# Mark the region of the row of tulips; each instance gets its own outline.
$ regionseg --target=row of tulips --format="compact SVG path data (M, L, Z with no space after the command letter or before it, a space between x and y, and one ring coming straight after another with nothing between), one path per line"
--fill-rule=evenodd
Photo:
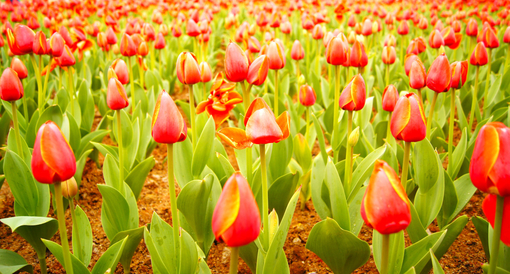
M508 11L501 3L485 4L474 1L475 8L458 2L426 3L421 7L395 3L379 4L310 3L299 1L284 5L273 3L190 2L169 4L156 1L134 1L123 6L110 2L73 1L72 5L38 2L1 4L0 17L4 22L0 43L2 55L0 141L7 144L1 160L3 174L15 199L15 217L0 219L36 250L42 274L47 272L45 250L49 249L68 273L103 273L114 270L119 261L128 274L132 258L142 239L149 250L154 273L212 273L205 261L215 241L224 241L231 249L230 273L236 273L239 255L254 273L290 273L283 246L299 199L302 211L310 198L321 221L312 228L305 246L321 258L334 273L350 273L366 263L372 253L380 273L442 273L439 261L469 221L468 216L458 216L476 190L488 193L482 206L487 219L472 217L490 263L484 266L490 274L510 271L505 263L510 235L504 228L508 222L506 182L510 174L505 167L509 142L510 98L507 49L500 46L500 41L510 44L510 27L504 29ZM150 153L165 143L172 226L155 213L149 226L140 226L137 206L146 178L156 162ZM101 223L111 245L90 271L93 235L88 217L80 207L79 191L84 167L89 157L102 167L104 183L97 186L102 196ZM372 247L357 237L364 223L373 230ZM72 217L72 250L69 245L64 214L68 207ZM1 255L12 260L25 260L15 253L1 249ZM48 217L51 191L57 219ZM173 94L188 94L189 101L173 100ZM62 245L48 240L59 230ZM230 162L225 145L234 148L234 162ZM435 221L440 231L431 234L427 228ZM22 264L13 271L32 269L30 265ZM461 138L454 143L454 130L459 129ZM412 244L405 245L404 229ZM115 146L102 141L108 135ZM0 272L7 271L1 261Z

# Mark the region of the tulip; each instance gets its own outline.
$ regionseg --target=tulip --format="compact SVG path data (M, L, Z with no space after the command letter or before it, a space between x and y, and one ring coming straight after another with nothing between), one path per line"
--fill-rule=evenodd
M182 52L178 57L177 62L177 76L180 82L185 85L192 85L200 82L200 69L196 58L193 53L186 52Z
M480 66L482 66L488 63L489 57L485 45L480 41L475 47L472 54L470 58L470 65L476 66L475 83L473 96L470 117L468 127L471 131L474 118L475 107L479 107L477 102L478 98L477 92L478 94L479 71Z
M299 100L302 105L306 107L306 111L305 115L306 121L306 127L305 136L308 136L310 123L309 121L310 111L310 107L314 105L316 101L316 94L314 89L310 86L306 84L300 87L299 92Z
M64 40L60 34L61 33L55 32L51 37L49 43L49 54L53 56L54 57L60 57L62 54L64 50L65 41Z
M429 44L431 48L433 48L437 49L446 44L443 37L439 31L437 30L433 30L430 35L429 38Z
M385 65L386 69L386 84L389 85L390 77L390 65L395 63L396 59L396 52L394 47L392 46L384 46L382 53L382 60Z
M129 57L136 55L137 46L135 44L131 36L125 33L124 33L121 39L120 46L120 52L123 56Z
M195 37L201 34L200 30L199 29L198 25L194 20L190 19L189 19L186 26L186 33L188 36Z
M242 49L235 43L231 42L227 47L225 54L225 73L228 80L234 82L241 82L246 80L248 72L249 64L248 60Z
M125 90L122 84L118 79L114 78L110 78L109 80L107 94L107 104L110 109L115 110L120 110L126 108L129 104Z
M214 210L212 220L212 229L215 236L216 240L225 242L227 246L231 247L230 273L237 273L239 247L246 245L256 240L260 234L261 224L260 215L257 203L248 183L240 172L235 172L226 182ZM266 226L265 230L269 230Z
M399 96L398 92L394 85L389 85L384 89L382 97L382 106L383 110L390 112L394 112L395 106L399 98L398 96Z
M212 74L211 69L208 63L204 62L201 62L199 66L200 72L200 78L202 83L206 83L212 80Z
M372 34L372 22L369 18L365 19L363 23L362 28L361 34L364 36L368 36Z
M368 60L364 45L358 41L356 40L353 45L351 49L350 56L350 66L354 67L358 67L358 73L361 73L363 67L364 67L368 64Z
M57 213L62 244L65 269L67 273L73 273L73 267L72 267L66 228L64 210L63 206L61 182L65 181L73 177L76 171L76 159L70 146L60 129L53 121L47 121L38 130L35 142L31 163L31 167L34 178L39 182L45 184L53 184L55 189L55 199L57 206Z
M73 66L76 62L75 58L71 50L68 46L69 45L65 45L64 48L62 55L59 57L55 57L59 66L64 67Z
M508 215L510 211L510 197L503 197L493 194L489 194L484 198L482 205L482 209L493 229L499 226L496 225L497 220L500 220L499 225L500 228L507 228L510 224L510 216ZM502 241L505 245L510 246L510 235L507 229L501 229L499 238L493 235L493 239L497 239L497 242ZM499 210L500 218L496 219L498 212L497 208L501 209ZM501 204L497 203L501 200ZM492 266L492 259L490 263ZM498 254L496 253L490 253L493 254Z
M49 50L47 40L45 35L44 32L40 31L36 33L33 43L32 50L34 54L39 55L43 55L48 54Z
M475 18L470 18L466 26L466 35L473 37L476 37L478 34L478 24Z
M449 46L455 43L456 42L455 33L451 28L451 27L448 26L441 31L441 36L443 37L444 43L445 45Z
M499 42L498 38L493 29L489 26L490 27L485 27L482 36L482 41L484 44L487 49L488 47L488 67L487 72L485 89L484 96L484 116L488 118L489 112L485 111L491 103L488 100L488 94L490 83L490 76L492 71L491 68L491 63L492 49L495 48L499 47Z
M116 59L111 65L111 67L114 71L117 78L120 82L120 83L124 85L128 83L129 81L128 67L127 66L125 62L121 59Z
M24 97L24 90L21 81L18 76L16 71L8 67L3 72L0 78L0 97L2 100L11 102L13 123L17 146L18 152L23 159L23 152L21 144L21 139L19 131L19 126L17 116L17 110L16 101Z
M14 57L11 63L11 68L16 72L18 77L20 80L24 79L28 76L28 72L26 67L22 61L16 57ZM6 99L1 98L4 100ZM10 100L5 100L8 101Z
M166 44L165 39L162 33L158 33L155 44L154 43L154 48L160 50L165 48Z
M267 77L269 69L269 58L265 55L261 55L253 61L250 65L248 70L247 81L250 85L255 85L259 86L263 84L265 81ZM249 98L246 99L249 101Z
M295 40L292 47L291 52L291 58L294 60L296 60L296 75L298 78L300 74L299 65L299 61L305 58L305 53L303 47L299 41L300 40Z
M425 68L423 64L419 58L416 58L412 63L409 72L409 84L411 88L419 90L417 91L421 101L421 89L425 87L427 83L427 74L425 70Z
M451 86L451 74L450 65L447 58L445 54L443 53L434 60L428 71L427 76L427 87L435 92L430 108L428 117L427 130L427 134L430 134L430 131L433 120L433 113L436 101L439 93L447 92Z
M35 34L33 30L26 26L17 24L14 29L8 28L7 31L7 40L10 51L15 55L21 55L28 54L33 52L33 42L35 38Z
M339 36L332 38L328 44L326 51L326 61L330 64L335 66L339 66L345 62L345 47L343 42Z
M106 32L106 40L109 45L112 45L117 44L117 37L112 27L109 27Z
M269 69L275 70L274 91L274 110L275 114L279 114L278 110L279 102L278 98L279 96L279 84L278 71L285 67L286 61L285 53L284 48L280 40L276 39L275 41L270 41L267 51L267 55L269 59Z

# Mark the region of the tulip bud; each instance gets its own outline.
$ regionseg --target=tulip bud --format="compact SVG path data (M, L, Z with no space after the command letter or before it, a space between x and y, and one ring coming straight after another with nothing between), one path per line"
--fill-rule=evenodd
M502 226L501 232L500 239L505 245L510 246L510 234L508 229L507 229L510 225L510 197L504 197L501 228ZM489 194L484 198L482 205L483 212L491 225L493 229L494 228L496 212L497 195L493 194Z
M400 35L407 35L409 32L409 25L407 21L408 20L402 20L398 27L397 32Z
M307 85L303 85L300 87L299 94L299 100L302 105L307 107L312 106L315 104L316 100L316 94L314 90L311 86Z
M60 34L61 33L56 32L50 37L49 46L49 54L50 54L54 57L60 57L62 54L64 50L65 41L64 40Z
M278 70L284 68L286 63L286 59L283 45L282 45L281 41L277 40L270 42L270 43L267 50L267 55L269 59L269 69L276 70Z
M365 49L363 44L356 40L353 45L351 49L349 59L350 57L350 66L355 67L365 67L368 63L368 59L366 54Z
M231 42L227 47L225 54L225 71L226 77L229 81L236 82L241 82L245 80L248 74L249 62L245 54L241 48L235 43Z
M392 34L388 34L385 39L384 42L384 46L391 46L395 47L396 45L396 39Z
M466 26L466 35L473 37L476 37L478 34L478 25L477 21L473 18L470 18Z
M264 83L267 77L269 68L269 58L265 55L261 55L252 62L249 67L248 72L247 79L246 79L249 84L260 86Z
M159 96L155 107L152 122L152 130L151 132L152 136L157 143L171 144L185 140L187 136L187 127L185 122L175 103L168 93L162 91Z
M14 29L8 28L7 31L7 40L10 51L15 55L22 55L32 53L33 49L33 43L35 38L35 34L33 30L26 26L17 24Z
M165 39L162 33L158 33L155 44L154 43L154 48L160 50L165 48L166 44Z
M345 53L345 46L343 42L340 37L336 37L331 39L326 49L326 60L329 64L334 65L341 65L344 63L346 58Z
M195 37L201 34L200 31L200 30L197 24L194 20L190 19L189 19L186 26L186 33L188 36Z
M71 50L68 46L67 43L65 46L64 44L64 49L61 56L59 57L55 57L59 66L64 67L72 66L76 63L75 58L72 51Z
M491 27L488 27L484 29L483 36L482 40L486 47L489 48L495 48L499 47L499 41L497 36L494 31Z
M306 80L303 74L301 74L298 79L298 85L304 85L306 81Z
M316 24L318 25L315 25L312 31L312 38L316 40L323 39L324 35L324 30L320 24Z
M468 63L467 61L463 61L459 62L458 61L451 64L450 67L452 78L452 82L451 86L452 88L461 89L465 82L466 82L468 69Z
M63 181L61 185L62 187L62 196L68 199L72 199L73 197L77 195L78 191L78 186L74 176L69 179L65 181Z
M201 82L204 83L211 81L212 77L212 74L211 69L208 63L206 62L201 62L199 66L200 68L201 76L200 74Z
M261 47L260 43L257 39L256 37L252 36L248 39L248 47L249 51L253 53L257 53L260 52L260 47Z
M282 33L286 34L290 34L292 30L292 26L290 22L288 21L285 22L280 25L280 29Z
M22 61L16 57L14 57L11 63L11 67L17 74L20 80L24 79L28 76L28 72L26 67Z
M409 84L411 88L416 89L420 89L425 87L427 83L427 74L425 70L425 68L423 64L419 58L418 58L413 61L409 73Z
M117 77L121 84L125 85L126 84L130 81L129 80L128 68L125 62L121 59L117 59L111 64L111 68L114 70Z
M147 44L144 40L143 42L141 42L137 49L137 53L138 55L143 57L148 55L149 52Z
M291 52L291 58L296 61L301 60L304 58L305 54L303 47L299 41L300 40L295 40L292 47Z
M390 122L391 132L395 139L407 142L417 142L423 140L426 136L426 120L423 111L423 107L419 98L415 93L409 93L399 98L396 105Z
M411 214L409 202L405 191L395 171L385 162L381 160L376 160L373 172L361 204L361 215L366 224L380 233L385 235L399 232L407 228L411 221Z
M331 40L331 39L335 37L333 33L331 32L327 32L324 37L323 39L323 43L324 47L328 47L327 46ZM298 41L297 39L296 41Z
M394 85L389 84L385 89L384 89L382 97L382 106L383 110L390 112L393 112L396 104L399 98L399 95L397 90Z
M125 33L124 33L121 39L120 46L120 52L123 56L130 57L136 55L137 51L137 47L134 42L131 36Z
M261 222L260 215L257 203L248 183L240 172L236 172L226 182L214 210L212 220L212 229L216 239L225 242L227 246L234 247L244 246L256 240L260 234L261 226Z
M117 37L112 27L109 27L106 32L106 40L109 45L117 44Z
M441 36L442 36L444 41L444 45L450 46L456 42L455 34L453 30L448 26L441 31Z
M157 38L156 37L155 31L152 25L148 23L144 23L142 29L142 34L145 40L146 41L151 42L149 41L153 41Z
M177 37L175 38L179 38L182 34L182 31L179 25L175 24L172 27L172 36Z
M491 122L483 126L480 130L477 137L471 159L469 174L473 185L483 192L499 195L505 197L510 196L510 171L508 165L510 154L510 129L500 122Z
M15 101L22 98L24 95L24 91L23 86L15 70L11 68L6 68L3 72L0 78L0 98L5 101Z
M488 54L485 46L483 42L479 42L475 47L472 54L470 58L470 64L476 66L482 66L487 64L488 62Z
M352 147L356 146L356 145L358 142L360 134L359 127L359 126L352 131L348 138L348 145Z
M36 138L31 163L31 168L35 179L39 182L45 184L52 184L56 182L63 182L73 177L76 171L76 159L70 146L60 129L53 121L46 121L39 129Z
M199 83L201 79L200 76L201 75L199 66L196 58L193 53L183 52L178 56L176 68L177 76L179 80L182 84L192 85L193 84Z
M110 78L109 81L107 93L107 104L110 109L115 110L119 110L124 108L128 106L129 104L125 90L122 84L118 79L114 78Z
M364 36L368 36L372 34L372 22L371 20L367 18L363 23L361 34Z
M450 66L447 58L445 54L443 53L435 59L431 66L430 66L429 70L427 74L427 87L432 90L438 93L446 92L450 89L451 83L451 75Z
M344 89L339 99L339 105L341 109L351 111L358 111L364 108L365 103L366 93L366 89L364 80L361 74L357 74L351 81Z
M40 31L36 33L33 43L33 45L32 49L34 54L39 55L43 55L47 54L49 50L47 40L45 35L44 32Z
M431 48L435 48L435 49L439 48L444 45L445 45L445 42L442 35L441 34L438 30L433 30L430 35L429 38L429 44Z
M394 47L392 46L385 46L382 51L382 55L381 57L384 64L390 65L395 63L396 59L396 52Z

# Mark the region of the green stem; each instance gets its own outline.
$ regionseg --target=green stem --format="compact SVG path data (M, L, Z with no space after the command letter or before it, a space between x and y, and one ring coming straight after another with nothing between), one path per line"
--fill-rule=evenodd
M470 116L468 128L468 131L471 132L474 118L475 111L478 106L477 102L478 96L477 96L479 85L479 66L476 66L475 84L473 96L472 101Z
M248 181L251 185L253 172L252 167L252 149L253 148L250 147L246 148L246 173ZM241 85L243 92L243 101L245 112L247 111L250 105L250 91L252 86L253 85L249 84L247 89L244 81L243 82L242 80Z
M59 84L58 89L59 91L62 87L62 70L59 66Z
M382 244L381 261L381 265L380 274L387 274L388 272L390 244L390 234L382 234Z
M68 74L69 92L71 108L71 112L74 116L74 85L72 68L70 66L68 69Z
M390 138L392 137L391 130L391 124L392 112L389 112L389 114L387 126L387 131L386 142L388 142L389 143L391 139Z
M117 109L116 113L117 119L117 136L119 155L119 190L121 190L122 195L124 192L124 154L122 138L122 130L121 115L121 111Z
M38 88L39 95L38 104L38 108L41 109L42 109L43 99L44 97L42 93L43 92L43 88L41 78L40 71L34 56L32 52L30 55L30 58L36 75L36 79Z
M435 92L434 93L434 94L432 102L430 107L429 114L427 118L427 130L426 128L427 137L430 137L430 133L431 127L433 120L433 118L434 110L437 99L439 93Z
M163 68L162 63L162 50L158 50L158 55L159 55L158 59L158 63L160 75L162 75L163 71L162 73Z
M320 67L320 61L321 47L321 43L322 39L318 39L317 42L317 51L316 55L319 57L317 62L316 64L316 68L317 74L319 77L319 79L321 74Z
M305 55L306 57L306 61L307 67L310 67L310 54L311 56L310 47L310 40L312 39L311 35L307 35L309 36L306 43L306 51Z
M155 68L155 55L154 42L150 42L149 45L150 52L151 58L151 70L154 70ZM143 88L143 85L142 86Z
M306 125L305 138L308 137L310 125L310 107L306 107L305 117L306 119Z
M488 274L492 274L496 273L497 261L498 261L500 245L501 227L503 215L504 201L505 198L498 195L497 196L496 213L495 218L494 229L492 241L492 245L490 255L490 262Z
M505 75L508 69L508 67L510 63L510 54L507 54L506 61L505 59L504 74L502 75ZM507 52L510 52L510 43L507 50Z
M268 195L267 174L266 165L265 148L265 144L260 144L260 162L261 168L262 184L263 208L262 212L263 218L263 226L264 240L263 245L266 251L268 250L269 246L269 229L268 206Z
M334 100L333 105L334 103L334 111L332 139L338 137L336 136L337 130L337 126L339 115L339 106L340 86L340 77L341 79L340 72L340 66L335 66L335 72L336 76L335 81ZM338 159L338 151L334 151L334 158Z
M169 192L171 205L171 209L173 230L174 249L174 253L176 257L176 262L180 262L180 240L179 235L180 225L178 211L176 202L175 181L174 177L173 150L173 144L167 144L167 168L168 176ZM177 269L178 274L180 269L180 264L178 264Z
M76 221L75 210L74 201L74 197L71 197L71 199L69 199L70 205L70 209L72 221L72 227L76 229L76 235L72 234L74 235L71 236L76 237L77 243L77 249L80 249L81 247L81 243L79 229L78 223ZM75 251L73 246L73 250L76 254L77 253L76 250Z
M346 142L345 173L345 188L347 191L347 193L349 193L351 185L352 170L352 157L351 153L353 149L349 143L349 138L352 132L353 112L351 111L347 111L348 116L347 125L347 135Z
M143 90L144 88L144 74L143 65L139 65L141 64L137 62L139 68L139 72L140 84L142 88ZM142 61L143 63L143 60Z
M230 248L231 252L230 263L230 267L229 274L237 274L238 272L238 265L239 251L239 247L232 247Z
M279 103L278 105L279 99L278 100L279 95L279 91L278 87L279 83L278 72L280 70L275 70L275 80L274 85L275 83L274 98L274 112L275 116L278 116L279 114L278 109Z
M401 36L401 44L400 57L400 61L403 66L404 64L404 60L403 60L405 48L404 43L404 37L406 36L402 35Z
M38 253L38 257L40 268L41 274L47 274L47 267L45 259L45 251L44 253L40 255Z
M196 129L195 120L195 107L193 89L193 85L188 85L189 87L189 94L190 114L190 122L192 130L192 138L193 152L196 148L198 138Z
M136 105L135 94L134 82L134 78L132 66L131 61L131 57L127 57L128 61L129 70L130 78L130 84L132 103L132 113L134 113Z
M296 79L299 79L300 75L299 61L300 60L296 61Z
M488 67L487 72L485 89L484 96L484 108L483 106L484 112L484 117L487 117L489 113L486 111L489 106L488 98L488 94L490 82L491 68L491 61L492 49L490 48L488 48Z
M390 65L388 64L386 64L386 86L388 86L390 82Z
M62 195L61 182L55 182L54 184L55 194L55 198L57 206L57 214L59 226L60 236L62 245L64 261L64 267L67 274L73 274L73 267L71 261L71 253L69 249L69 245L67 235L65 219L63 204L63 199Z
M453 156L452 158L453 150L453 134L455 118L455 89L452 88L450 112L449 134L448 141L448 159L449 163L447 169L448 170L450 170L450 168L453 164Z
M403 162L401 178L401 182L404 187L404 188L407 192L407 179L409 163L410 153L411 142L405 142L404 154L404 158Z
M24 159L22 146L21 143L21 138L20 134L19 125L17 117L17 106L15 101L13 101L11 102L12 112L13 123L14 127L14 131L16 139L17 147L19 155L22 159Z
M47 91L48 83L50 72L49 67L47 72L46 70L45 80L44 78L43 92L44 90L43 94L46 95L47 95ZM43 104L43 108L45 104L45 103L44 101ZM50 64L52 60L50 58Z

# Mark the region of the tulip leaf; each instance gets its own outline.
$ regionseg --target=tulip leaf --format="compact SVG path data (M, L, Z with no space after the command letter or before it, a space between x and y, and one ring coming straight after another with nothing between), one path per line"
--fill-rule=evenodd
M18 123L22 132L26 132L27 126L28 128L28 123L21 112L20 111L19 106L17 109L18 116L17 114L18 122ZM11 118L12 121L12 108L11 104L13 103L17 103L14 101L9 103L8 101L1 100L5 111L4 114L7 113ZM38 126L37 129L39 128Z
M503 268L497 267L496 268L495 274L510 274L510 271L504 270ZM482 265L483 273L488 273L489 271L489 264L484 264Z
M132 134L131 142L129 146L125 146L123 142L124 156L124 166L125 170L129 172L132 168L135 162L140 143L139 141L140 139L140 127L138 118L136 118L132 123L131 127L133 136ZM124 138L124 133L123 136Z
M124 231L138 227L138 211L135 197L126 183L124 186L125 194L123 195L116 188L106 185L98 185L98 189L103 197L103 202L101 212L101 218L104 229L108 239L112 239L118 232Z
M36 129L39 130L39 129L42 125L43 124L48 121L52 121L56 123L60 128L62 128L63 118L63 113L59 106L55 105L54 105L45 109L41 115L40 116L37 122Z
M222 186L223 186L230 176L235 172L234 169L228 159L222 154L218 152L214 152L216 153L210 158L208 163L207 164L207 165L214 173L218 179L221 185ZM217 140L219 143L218 139L215 139L215 143Z
M303 135L299 134L294 137L294 143L293 147L294 151L294 156L297 162L298 162L302 169L307 170L311 169L312 163L312 156L310 148L308 144L308 143Z
M326 185L329 190L329 199L331 203L331 210L332 216L343 229L348 230L350 229L349 211L348 210L347 202L343 186L338 173L334 164L330 160L326 166L324 181L324 185Z
M454 151L452 156L452 160L448 165L448 173L452 179L453 180L456 178L459 171L463 163L465 158L465 154L467 147L467 140L468 136L466 127L463 131L462 136Z
M390 234L388 235L389 239L389 244L388 265L387 267L388 273L400 273L404 257L405 243L404 234L404 230L396 233ZM383 236L375 230L373 230L373 248L374 260L376 264L379 270L381 266Z
M150 146L153 141L151 133L151 117L147 114L145 118L140 118L139 122L139 126L140 138L138 151L136 156L136 160L135 163L139 163L145 160L147 157L151 152L152 151L148 151Z
M443 203L440 211L437 217L437 223L439 228L442 229L447 223L451 215L453 214L458 202L458 198L457 193L455 186L447 173L445 173L445 190Z
M374 98L373 96L369 98L366 98L365 105L361 111L357 111L356 113L357 115L361 115L361 120L357 120L362 122L362 124L357 126L360 126L360 131L365 131L366 127L370 125L370 121L373 113L373 106Z
M489 236L489 230L490 226L489 222L478 216L474 216L471 220L473 224L482 243L482 244L487 260L490 261Z
M362 228L364 223L364 221L362 217L360 212L362 200L364 196L366 188L367 187L362 187L358 192L357 194L349 204L349 214L351 222L350 224L351 226L349 231L355 235L358 235Z
M93 274L100 274L107 273L113 271L116 267L121 257L122 252L125 247L127 241L127 237L122 240L110 246L106 252L99 258L91 272Z
M351 202L357 194L359 190L371 174L374 168L375 160L380 159L385 152L387 147L386 146L382 146L369 154L368 156L364 158L354 171L352 175L352 184L353 188L349 191L347 190L349 194L348 197L348 201Z
M409 225L406 230L412 243L415 243L424 238L428 235L420 219L416 210L415 206L410 201L411 217L411 222Z
M286 209L278 229L273 237L266 255L264 263L263 272L265 274L275 273L280 273L281 267L275 267L279 261L284 261L286 265L286 269L288 269L287 261L285 258L285 253L283 249L289 228L293 217L300 191L300 189L294 193Z
M94 148L93 144L90 142L101 142L101 140L110 132L107 130L103 130L99 129L89 133L81 138L80 146L78 150L77 150L75 154L77 158L81 156L84 152L92 148Z
M140 104L142 114L143 113L147 113L148 111L148 99L146 93L144 89L139 83L135 83L135 93L136 103L137 105ZM152 88L152 86L147 85L147 89L148 89ZM145 72L148 73L152 73L149 71ZM160 89L156 87L155 89L158 90Z
M15 217L0 219L0 221L8 226L15 232L24 238L34 249L40 258L44 258L45 256L46 247L40 239L50 239L55 234L58 229L58 221L55 219L47 217L32 217L25 216L21 217Z
M443 240L446 234L446 230L429 235L421 240L406 248L404 254L404 259L401 272L399 273L404 273L412 267L416 268L415 269L419 274L422 270L430 260L429 250L431 249L434 251L437 249Z
M444 195L445 184L444 173L447 171L444 171L440 162L437 155L435 156L438 160L438 167L441 167L439 170L439 177L437 183L427 192L425 192L420 189L419 188L416 194L414 204L421 221L425 228L429 226L433 221L439 213L440 210L443 203Z
M125 179L125 181L129 186L133 192L135 196L136 200L138 200L146 179L149 173L155 165L155 159L151 156L138 164L138 165L134 167Z
M111 248L117 243L121 241L125 242L123 250L119 260L124 269L129 269L132 258L143 236L144 227L139 227L137 228L128 230L117 233L111 241Z
M62 246L56 243L49 240L42 239L42 240L44 244L63 267L65 265L64 260L63 250ZM91 272L87 269L87 268L75 255L71 253L70 255L71 257L71 261L73 269L73 272L77 274L87 274Z
M454 182L455 188L460 191L457 191L458 199L457 205L454 212L450 216L448 220L448 223L452 221L464 208L471 198L476 191L477 189L472 183L469 174L465 174Z
M256 241L252 242L251 243L240 247L239 252L239 256L243 259L250 269L252 273L257 273L256 269L257 266L258 248L256 244L257 239Z
M93 243L91 226L88 218L85 213L80 206L76 206L75 211L75 222L72 227L72 240L73 252L78 259L83 262L84 265L88 266L90 262L92 254L92 245ZM78 244L78 237L75 235L79 235L80 240Z
M120 189L119 170L118 163L111 154L107 154L104 160L103 165L103 174L106 186L107 185L113 187L118 190Z
M74 118L66 113L63 117L63 120L61 130L69 143L69 144L73 151L75 154L78 150L80 145L81 135L80 130Z
M20 156L20 152L18 150L17 141L15 137L14 130L14 128L11 128L8 132L13 134L8 134L7 141L7 149L19 156ZM26 165L27 166L31 166L31 162L32 154L28 146L23 138L20 139L23 152L23 160Z
M26 272L33 273L33 267L27 263L25 259L21 256L15 252L8 250L0 249L0 273L5 274L11 274L17 272Z
M322 157L324 165L327 163L328 155L326 151L325 139L322 130L322 128L315 115L313 114L311 114L312 119L315 127L315 130L317 134L317 140L318 140L321 153L320 153Z
M327 162L324 162L322 158L318 156L314 158L312 165L311 182L311 186L312 200L316 211L322 220L332 216L328 203L325 202L322 197L323 187L328 187L324 183L325 171Z
M425 193L429 191L438 181L439 177L439 170L442 169L442 165L438 165L439 159L430 142L426 139L415 143L413 150L412 157L412 165L414 172L414 179L415 183L419 186L421 191Z
M176 143L172 146L174 147L173 153L174 159L180 159L177 161L174 160L174 171L176 179L181 189L190 181L193 180L193 176L191 172L192 160L193 154L193 150L191 142L189 138L186 138L184 141Z
M77 121L78 125L88 133L92 127L94 119L95 113L95 108L94 99L91 93L86 80L83 80L81 85L79 89L78 96L79 107L81 114L81 123ZM72 115L75 117L79 117L79 115ZM76 106L75 109L76 112Z
M432 249L430 249L429 252L431 259L433 267L433 273L436 274L444 274L444 270L441 267L441 266Z
M341 228L335 220L328 218L314 225L311 231L308 240L306 244L306 248L312 251L322 259L335 274L347 274L352 272L366 263L370 256L370 249L367 243L359 239L354 235L352 233Z
M93 142L91 141L90 143L102 154L106 157L107 154L111 154L116 159L118 159L118 148L113 146L107 145L101 143Z
M191 168L192 172L193 178L198 178L204 169L207 163L214 153L213 146L215 142L211 141L215 139L215 125L213 117L209 117L209 118L197 142L197 146L194 151L193 155ZM195 136L192 137L195 138Z
M81 186L81 182L84 169L88 157L93 150L94 149L90 149L86 151L79 157L79 158L76 163L76 172L74 176L75 179L78 185L78 187Z
M4 116L0 117L0 144L5 144L7 139L7 135L8 135L11 122L11 117L10 119L9 115L2 115ZM27 130L27 134L25 136L25 141L26 139L28 144L29 142L28 143L29 136L28 138L28 134L31 131ZM35 140L35 133L32 133L33 137L32 141L33 140ZM37 111L32 115L38 115L38 111Z
M288 172L287 168L289 164L293 154L293 142L292 138L288 138L285 140L283 140L277 143L272 144L271 149L271 153L272 154L268 155L269 161L269 174L271 179L268 180L268 184L271 185L275 180Z
M272 185L270 186L268 191L269 209L270 211L274 209L279 216L283 216L286 210L287 206L293 195L298 185L300 176L298 173L292 174L293 173L288 173L276 179Z

